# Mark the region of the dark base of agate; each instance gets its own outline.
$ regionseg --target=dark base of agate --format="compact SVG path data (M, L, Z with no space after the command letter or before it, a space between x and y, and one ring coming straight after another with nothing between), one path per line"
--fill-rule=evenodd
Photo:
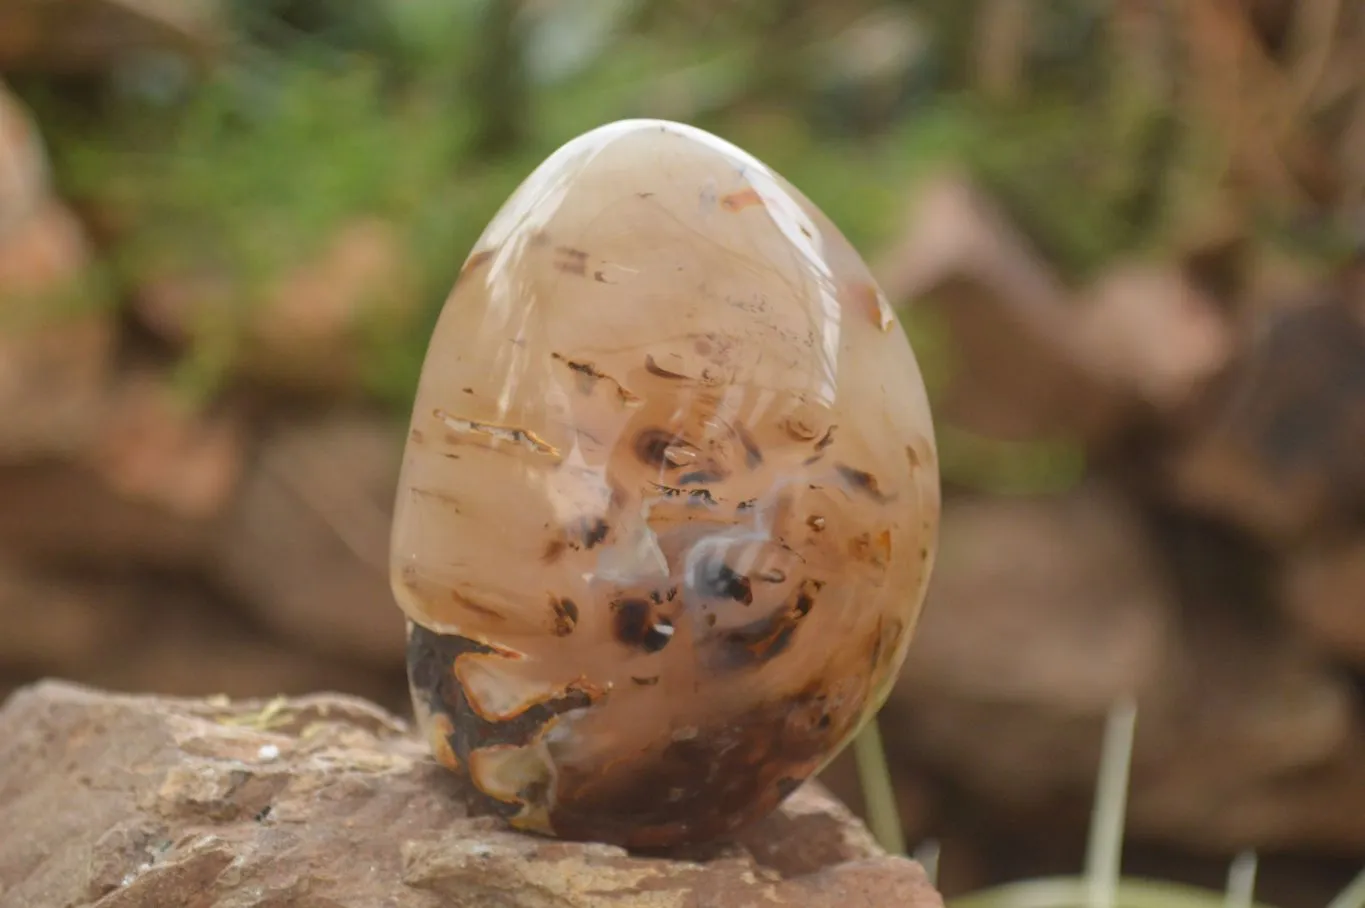
M553 802L549 815L555 837L620 845L640 851L704 844L727 838L770 813L816 769L847 730L847 722L833 720L820 693L812 692L795 698L767 704L653 751L637 755L626 754L591 773L577 767L560 767L557 791L521 791L521 803L509 803L478 792L481 808L509 819L521 811L523 803ZM461 766L468 766L472 752L495 745L525 746L533 743L553 716L591 704L582 691L532 707L508 722L490 722L474 712L452 668L460 654L493 652L490 647L455 635L439 635L414 624L410 629L407 655L408 673L414 701L424 705L432 716L446 716L452 729L447 742ZM598 706L608 708L610 693Z

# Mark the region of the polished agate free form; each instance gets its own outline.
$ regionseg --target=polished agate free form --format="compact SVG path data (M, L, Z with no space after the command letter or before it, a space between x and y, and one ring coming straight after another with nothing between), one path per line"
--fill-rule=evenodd
M923 381L910 344L860 256L814 204L757 159L707 132L671 122L632 119L595 129L564 145L531 174L493 219L469 256L434 328L415 401L397 498L392 540L392 586L409 626L409 675L418 717L438 760L469 777L482 800L518 828L648 848L717 839L762 816L828 761L879 707L905 657L934 558L940 495L935 443Z

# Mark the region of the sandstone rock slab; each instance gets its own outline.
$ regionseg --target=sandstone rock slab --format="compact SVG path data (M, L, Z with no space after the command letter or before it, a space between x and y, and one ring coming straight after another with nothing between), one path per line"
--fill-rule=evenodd
M499 906L503 908L807 906L942 908L919 865L878 851L863 826L820 788L809 784L737 841L688 856L638 856L615 847L555 841L511 832L496 818L474 815L463 805L461 781L436 765L402 723L367 702L334 694L287 700L240 702L115 695L62 682L45 682L17 691L0 711L0 908L47 905L147 908L168 905L275 908Z

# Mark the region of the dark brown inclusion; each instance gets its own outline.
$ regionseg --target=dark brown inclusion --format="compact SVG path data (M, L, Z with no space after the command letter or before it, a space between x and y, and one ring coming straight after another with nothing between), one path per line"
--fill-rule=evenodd
M658 377L674 380L685 379L685 375L674 372L658 365L652 355L646 355L645 362L645 367L648 372Z
M664 742L628 760L613 764L610 772L562 765L549 819L555 834L562 838L603 842L647 850L707 841L726 836L770 813L813 772L825 754L850 727L849 719L859 713L859 704L848 703L831 713L831 702L814 686L794 697L763 704L709 727L699 728L694 738ZM412 689L434 715L446 715L453 730L447 741L462 765L467 765L472 751L493 745L529 745L555 715L590 705L590 695L580 690L532 707L505 723L485 720L472 710L452 669L456 659L466 653L493 653L495 649L463 637L440 635L413 624L408 645L408 672ZM509 818L521 808L476 792L479 807ZM632 677L637 685L653 686L658 677ZM547 798L547 792L525 793Z
M734 671L761 665L779 656L788 649L801 621L815 605L815 596L824 585L820 581L805 580L789 602L769 615L723 633L712 639L713 651L708 661L709 666L719 671Z
M835 468L846 483L856 490L860 491L881 503L885 503L891 500L895 496L890 496L882 492L876 479L872 474L841 463L835 465Z
M565 596L564 598L554 598L551 603L554 614L554 625L555 633L559 636L567 636L573 632L579 619L579 609L575 602Z
M691 471L679 477L677 481L679 486L717 482L723 481L728 475L724 472L713 469L704 469Z
M698 729L697 736L684 740L670 740L645 753L613 764L610 772L592 772L574 767L561 767L556 803L550 818L557 836L593 840L646 850L711 840L728 835L768 814L806 779L849 723L830 721L824 696L813 690L788 699L763 704L714 726Z
M582 541L586 548L590 549L604 541L610 530L608 523L600 517L584 520L581 525Z
M697 569L697 593L705 597L730 599L749 606L753 601L752 587L749 578L735 571L718 556L702 560Z
M656 652L664 648L672 638L672 623L669 619L654 616L651 602L645 599L631 598L615 601L612 606L615 634L621 642L642 648L647 652Z
M494 648L457 635L439 635L413 622L407 646L407 669L411 689L433 715L443 715L449 720L452 730L448 739L451 749L462 765L468 765L472 751L496 745L526 746L533 741L547 722L561 713L589 706L592 700L584 690L572 690L559 697L533 705L512 718L501 722L484 719L472 708L454 671L455 660L466 653L487 654L498 652ZM482 795L486 808L508 817L520 810L520 806Z
M637 457L642 463L654 467L661 467L672 466L667 463L665 455L668 448L675 442L676 438L673 434L664 430L655 429L643 430L636 438L634 449Z

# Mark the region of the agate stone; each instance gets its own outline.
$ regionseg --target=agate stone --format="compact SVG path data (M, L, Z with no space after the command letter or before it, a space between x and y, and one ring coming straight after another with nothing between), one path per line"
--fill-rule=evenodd
M912 347L863 261L836 227L792 185L744 151L700 129L660 120L629 120L598 128L565 144L534 171L498 212L467 259L434 329L417 391L396 503L391 556L392 590L408 621L409 675L417 716L438 760L469 778L483 800L518 828L637 848L714 840L764 815L836 754L883 702L905 657L934 559L940 499L936 448L925 389Z

